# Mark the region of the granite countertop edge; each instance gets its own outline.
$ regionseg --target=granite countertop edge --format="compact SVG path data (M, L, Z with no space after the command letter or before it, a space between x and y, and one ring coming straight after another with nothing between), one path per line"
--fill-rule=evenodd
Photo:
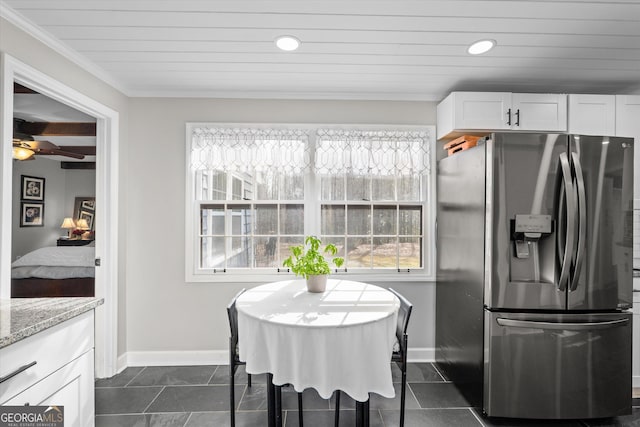
M79 301L78 304L61 313L57 313L37 322L28 324L20 329L5 336L0 336L0 349L8 346L44 330L55 326L65 321L75 317L96 308L104 303L104 298L91 298L87 301ZM50 298L55 301L58 298Z

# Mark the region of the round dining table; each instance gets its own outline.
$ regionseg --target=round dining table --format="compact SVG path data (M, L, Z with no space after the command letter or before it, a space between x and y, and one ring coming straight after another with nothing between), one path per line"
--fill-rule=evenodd
M289 280L265 284L248 290L237 299L239 342L239 358L246 363L246 372L252 374L267 373L272 385L291 384L296 391L300 392L307 388L314 388L322 398L329 398L336 389L346 393L356 401L357 411L367 411L364 417L368 422L368 405L369 393L375 393L388 398L394 397L390 362L394 344L399 301L390 291L375 285L354 281L329 279L325 293L308 293L304 280ZM271 411L273 402L269 402Z

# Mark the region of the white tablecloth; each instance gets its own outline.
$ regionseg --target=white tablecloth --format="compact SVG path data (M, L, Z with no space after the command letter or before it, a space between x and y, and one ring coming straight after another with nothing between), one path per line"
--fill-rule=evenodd
M329 280L325 293L308 293L304 280L292 280L266 284L246 291L237 301L240 359L246 362L247 373L256 374L268 372L273 374L273 383L277 385L290 384L298 391L314 387L323 398L329 398L334 390L342 390L358 401L366 401L370 392L389 398L394 397L390 361L394 342L399 300L389 291L370 284L341 280Z

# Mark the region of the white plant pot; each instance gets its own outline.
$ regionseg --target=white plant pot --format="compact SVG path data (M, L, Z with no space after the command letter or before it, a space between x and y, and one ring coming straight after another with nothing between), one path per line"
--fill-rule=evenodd
M325 291L328 277L327 275L310 275L306 282L308 291L314 293L321 293Z

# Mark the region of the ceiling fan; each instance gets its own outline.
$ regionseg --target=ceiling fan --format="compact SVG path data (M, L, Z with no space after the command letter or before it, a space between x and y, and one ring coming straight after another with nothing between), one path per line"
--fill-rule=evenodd
M56 145L48 141L42 140L38 141L34 140L24 140L13 138L13 158L19 160L33 160L36 155L56 155L68 157L76 159L84 159L85 155L62 150Z
M58 146L49 141L43 140L35 140L33 136L22 131L22 127L29 122L19 119L14 119L13 146L13 158L19 160L33 160L36 155L55 155L68 157L76 159L84 159L85 155L79 153L63 150Z

